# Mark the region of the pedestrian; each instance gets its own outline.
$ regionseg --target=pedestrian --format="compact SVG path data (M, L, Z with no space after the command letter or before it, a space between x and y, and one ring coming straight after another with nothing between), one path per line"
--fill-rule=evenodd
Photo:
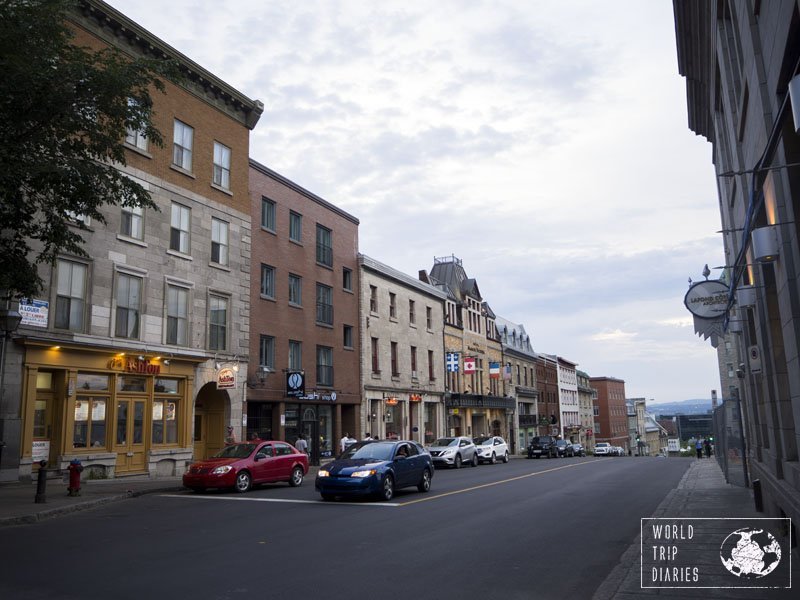
M373 439L368 431L365 435L365 438L364 436L363 441L372 441Z
M706 457L709 458L711 457L712 451L711 443L709 439L704 440L704 448Z
M340 452L343 453L347 447L350 439L349 435L346 431L340 441Z
M696 450L697 458L700 459L702 458L703 450L703 441L699 438L696 443Z
M300 433L297 440L295 443L295 446L297 450L304 453L308 455L309 454L308 443L304 438L304 434Z

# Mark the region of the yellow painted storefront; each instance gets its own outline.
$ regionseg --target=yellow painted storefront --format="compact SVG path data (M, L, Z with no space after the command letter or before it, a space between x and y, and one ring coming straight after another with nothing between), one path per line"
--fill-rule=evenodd
M22 404L22 447L19 473L24 476L38 469L41 460L45 460L51 469L66 469L72 459L80 459L88 477L110 478L123 475L146 474L153 476L180 475L192 458L194 431L192 399L193 381L197 361L141 355L128 356L105 349L47 346L28 343L23 367Z

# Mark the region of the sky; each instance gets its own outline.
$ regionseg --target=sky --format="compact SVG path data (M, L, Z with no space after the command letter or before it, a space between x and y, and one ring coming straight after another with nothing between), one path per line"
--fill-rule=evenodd
M688 130L684 79L678 73L671 0L614 0L606 2L568 0L304 1L244 0L110 0L111 5L245 95L265 103L265 111L251 135L250 156L359 219L359 251L412 276L432 268L434 257L457 256L495 314L526 328L535 351L563 356L591 376L611 376L626 381L626 396L662 402L709 397L720 385L715 349L694 334L691 316L683 303L689 279L702 280L702 267L724 265L719 209L709 142Z

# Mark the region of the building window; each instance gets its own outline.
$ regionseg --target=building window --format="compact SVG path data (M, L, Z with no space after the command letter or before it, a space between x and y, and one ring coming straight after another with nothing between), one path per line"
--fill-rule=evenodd
M415 308L415 301L410 299L409 302L409 323L413 325L414 324L416 323Z
M433 381L435 380L434 359L434 350L428 350L428 368L429 380Z
M332 386L334 381L333 372L333 352L332 348L323 346L317 346L317 385Z
M167 295L167 329L166 342L167 344L184 346L188 345L188 309L189 291L185 288L174 286L168 286Z
M370 313L377 313L378 309L377 300L377 286L370 286Z
M317 311L316 316L317 323L320 323L328 325L333 325L332 288L322 284L317 283L317 290L316 307Z
M343 345L345 348L352 349L353 347L353 327L349 325L343 325Z
M177 403L176 399L154 399L152 409L152 436L153 444L177 444L178 440ZM156 380L166 382L167 380Z
M190 222L190 209L182 205L173 203L171 209L170 249L185 254L189 254L190 242L189 234Z
M143 209L141 206L137 207L132 206L130 207L123 207L121 213L121 224L120 233L125 236L139 240L143 240Z
M129 144L129 145L146 152L148 146L146 138L143 131L138 130L128 127L126 131L125 143ZM133 98L128 98L128 105L132 107L137 107L137 101Z
M410 346L411 369L412 373L411 374L412 378L417 378L417 348L414 346Z
M378 338L371 337L371 348L372 370L373 373L380 373L379 354L379 347Z
M343 268L342 276L342 286L345 291L352 291L352 270L347 268Z
M193 128L176 119L174 123L173 152L173 164L187 171L191 171L192 165Z
M77 396L75 403L74 414L73 448L105 448L106 444L107 397Z
M259 362L259 366L269 368L270 370L274 370L274 354L275 340L274 336L260 335Z
M293 211L290 211L289 234L289 239L298 242L302 242L302 215Z
M333 265L332 252L332 231L318 224L316 232L316 259L317 263L330 267Z
M117 279L115 337L138 339L142 294L142 278L133 276L127 274L119 273Z
M391 342L391 372L392 376L399 376L398 355L398 349L397 342Z
M260 293L262 297L274 299L275 295L275 271L274 267L262 263L261 268L261 288Z
M289 274L289 303L298 306L302 306L302 277L293 274Z
M397 319L396 294L389 292L389 314L390 318Z
M211 295L209 298L209 349L214 350L227 350L227 329L228 299L223 297Z
M84 327L85 304L87 275L87 266L82 264L64 260L58 260L57 267L57 285L55 327L61 329L66 329L74 331L83 331Z
M211 262L224 266L228 265L228 247L229 225L227 222L212 218L212 232L211 255Z
M261 218L261 227L270 231L275 232L276 230L276 206L275 202L263 196L262 195Z
M230 189L230 177L231 155L231 149L224 145L218 142L214 142L213 159L213 183L218 186L228 190Z
M302 342L291 340L289 342L289 346L288 369L291 371L298 371L302 370Z
M433 329L432 328L432 308L430 307L426 307L426 328L429 330Z

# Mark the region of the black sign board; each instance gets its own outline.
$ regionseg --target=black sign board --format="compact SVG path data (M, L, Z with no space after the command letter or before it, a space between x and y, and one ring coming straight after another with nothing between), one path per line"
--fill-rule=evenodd
M305 376L303 372L287 372L286 377L286 396L299 398L300 397L305 396Z

